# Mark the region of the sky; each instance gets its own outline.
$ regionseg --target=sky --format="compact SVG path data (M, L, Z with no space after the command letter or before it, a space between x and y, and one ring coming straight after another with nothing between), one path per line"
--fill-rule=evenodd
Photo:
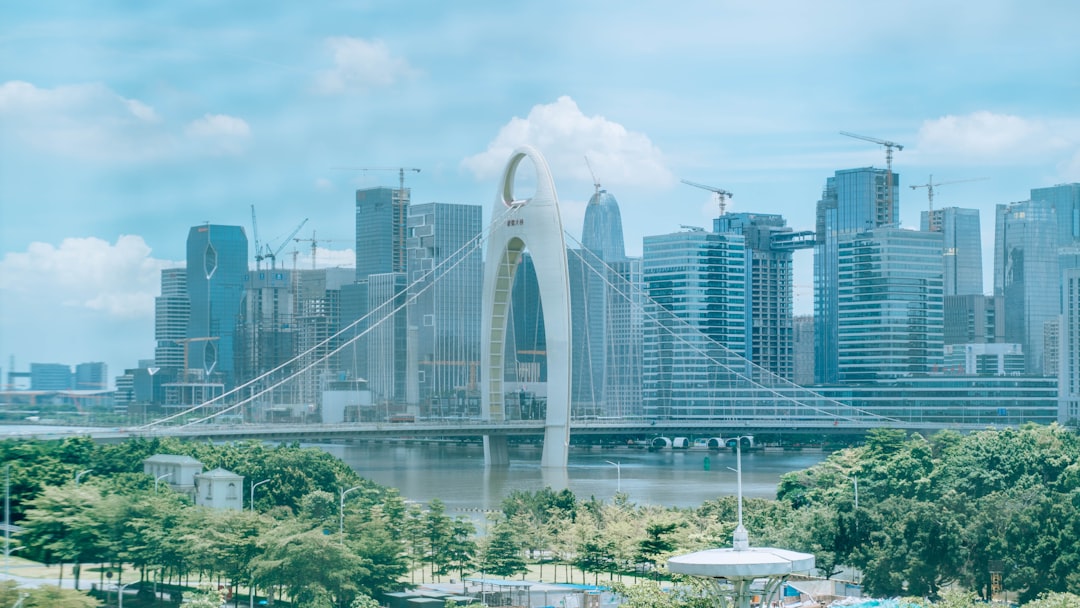
M620 203L628 254L640 256L643 236L675 232L682 224L709 227L718 207L709 192L681 184L682 178L731 191L727 210L781 213L795 230L814 229L814 209L827 177L838 169L886 165L882 146L838 134L846 131L903 144L892 165L899 178L901 224L914 229L928 204L924 183L959 181L936 188L934 205L980 209L987 291L991 286L994 205L1028 199L1030 189L1080 180L1080 4L1071 1L893 2L822 0L639 2L385 2L340 0L318 3L191 1L181 2L26 2L0 6L0 370L28 371L30 363L107 362L112 377L154 355L153 314L162 269L183 264L188 228L205 222L243 226L252 240L251 205L255 205L260 241L284 246L283 258L310 267L310 245L288 244L285 238L307 218L299 237L318 240L318 266L353 264L355 188L397 185L398 171L356 168L417 168L405 175L414 201L493 205L498 177L512 150L523 143L537 147L552 168L566 231L579 238L586 200L594 192L586 155L598 180ZM796 254L796 313L812 311L812 253Z

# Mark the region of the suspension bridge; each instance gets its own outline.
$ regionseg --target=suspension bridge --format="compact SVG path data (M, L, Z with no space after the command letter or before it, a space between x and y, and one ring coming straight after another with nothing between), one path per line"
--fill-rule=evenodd
M508 464L508 437L543 435L542 467L565 467L571 435L719 437L755 433L860 432L881 426L923 431L951 428L963 431L988 427L987 420L937 416L900 407L860 408L803 387L760 366L707 335L689 319L651 299L639 281L604 262L563 231L553 182L544 159L528 147L515 151L500 181L490 221L481 233L431 267L411 274L413 281L363 316L286 362L209 400L193 404L138 427L95 433L102 440L141 436L168 436L217 440L246 439L318 441L344 439L484 437L486 462L493 465ZM470 259L481 257L485 248L482 328L480 334L478 406L473 414L452 419L410 415L373 421L335 424L233 424L247 412L318 381L335 357L390 323L412 303ZM568 264L584 269L584 281L596 286L604 298L625 309L631 322L612 331L648 333L654 345L647 357L639 350L630 357L643 360L623 372L610 365L603 369L604 378L587 378L591 393L588 406L578 409L572 389L582 373L596 373L596 367L572 362L572 343L587 336L571 334L571 291ZM546 396L542 407L529 412L512 398L517 380L506 373L513 370L513 341L507 334L513 312L511 295L517 270L526 253L530 254L539 288L546 345ZM537 170L537 192L531 198L517 198L514 191L517 165L528 158ZM613 402L617 391L611 387L635 387L619 393L617 409L603 409L604 391ZM595 349L610 349L610 345L588 345ZM614 410L615 416L597 416Z

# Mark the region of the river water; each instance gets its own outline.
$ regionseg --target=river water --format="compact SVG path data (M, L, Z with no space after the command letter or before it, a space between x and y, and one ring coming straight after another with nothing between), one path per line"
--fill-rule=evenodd
M362 476L385 486L397 488L405 499L426 503L437 497L446 504L448 512L479 512L498 509L502 499L514 490L539 490L546 486L556 489L568 488L580 499L595 498L609 501L620 488L634 503L678 507L697 507L707 500L736 493L736 453L729 451L650 451L625 448L603 449L572 448L566 473L540 468L540 448L531 446L511 447L509 467L484 467L483 448L478 445L448 444L354 443L350 444L318 444L320 448L342 459ZM827 455L819 451L754 451L742 453L743 486L744 496L774 498L780 477L785 473L807 468L823 460Z

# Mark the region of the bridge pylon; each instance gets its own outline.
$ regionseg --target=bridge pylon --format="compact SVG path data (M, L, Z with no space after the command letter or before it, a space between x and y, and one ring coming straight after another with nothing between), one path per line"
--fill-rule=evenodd
M549 167L540 152L528 145L514 150L500 178L492 215L494 225L490 233L484 271L481 348L482 413L490 421L505 421L504 362L511 293L515 274L523 253L527 247L532 257L542 301L547 353L547 408L541 467L565 468L567 464L569 437L571 347L570 296L566 247L555 188ZM531 198L517 198L514 194L514 182L520 163L527 158L533 164L536 174L536 192ZM509 465L509 458L505 437L484 436L485 462L489 465Z

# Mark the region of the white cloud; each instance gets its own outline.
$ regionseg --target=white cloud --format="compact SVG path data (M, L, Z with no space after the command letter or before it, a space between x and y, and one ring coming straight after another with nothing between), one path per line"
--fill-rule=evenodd
M337 250L317 247L316 252L316 264L318 268L355 268L355 253L353 249ZM303 269L310 268L312 263L310 251L310 248L301 248L297 260L297 268Z
M210 153L219 154L236 154L242 151L251 135L251 130L247 122L240 118L222 114L208 114L189 123L185 130L186 134L199 145L209 146Z
M42 312L54 304L97 311L110 317L125 318L153 318L154 298L160 292L160 270L180 264L151 257L151 250L141 237L126 235L118 238L114 245L97 238L70 238L63 240L59 246L38 242L32 243L25 252L8 253L0 261L0 292L5 292L4 299L21 300L32 297L37 311ZM40 314L38 318L49 320L49 314Z
M979 111L966 115L949 115L933 120L924 121L918 132L917 155L937 159L945 159L958 164L969 162L973 164L1003 163L1040 164L1059 157L1063 151L1075 148L1080 139L1080 132L1076 124L1058 123L984 111Z
M393 56L385 44L379 40L370 41L348 37L331 37L324 42L333 55L334 67L320 72L316 75L315 81L316 91L325 94L336 94L351 90L363 90L391 86L401 78L410 76L415 72L405 59Z
M585 116L570 97L562 96L553 103L534 106L526 118L515 117L500 130L485 152L464 159L461 165L481 180L497 177L514 149L524 144L532 145L541 151L556 176L592 181L585 160L586 155L600 183L628 186L667 186L673 182L673 176L665 165L662 154L646 135L628 130L623 126L600 116Z
M321 177L314 180L314 188L318 191L325 192L334 191L334 185L332 181L326 178Z
M61 155L90 160L136 160L160 156L169 146L168 139L158 126L161 121L154 109L141 101L125 98L100 83L65 85L52 88L41 88L24 81L8 81L0 85L0 117L9 136L15 136L22 144Z

